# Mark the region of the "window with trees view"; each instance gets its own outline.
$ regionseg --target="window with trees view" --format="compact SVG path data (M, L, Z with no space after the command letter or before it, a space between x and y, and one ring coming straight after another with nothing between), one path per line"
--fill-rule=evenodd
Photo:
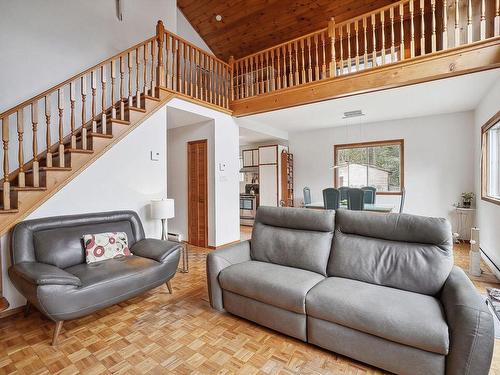
M334 169L335 187L339 187L343 186L360 188L366 186L371 186L377 188L377 194L400 194L404 184L403 172L404 170L404 140L399 140L382 141L362 143L334 145Z
M499 112L489 120L482 128L482 165L481 172L482 194L482 199L493 203L500 204L500 112Z

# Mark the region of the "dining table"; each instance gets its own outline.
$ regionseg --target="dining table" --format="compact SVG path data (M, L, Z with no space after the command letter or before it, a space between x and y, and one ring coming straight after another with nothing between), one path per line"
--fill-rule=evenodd
M366 204L365 202L363 211L379 212L382 213L389 213L393 211L395 207L393 206L395 205L385 204ZM313 202L309 204L305 204L304 206L305 208L316 209L325 209L324 204L324 202L320 201L316 202ZM343 205L341 204L339 208L340 209L348 209L347 205Z

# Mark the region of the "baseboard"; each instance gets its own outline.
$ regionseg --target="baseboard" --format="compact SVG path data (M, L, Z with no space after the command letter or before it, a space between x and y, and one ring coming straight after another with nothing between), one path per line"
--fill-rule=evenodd
M25 307L24 305L22 306L21 306L4 311L0 313L0 319L2 319L19 313L24 311Z
M208 246L209 249L214 250L225 247L236 244L237 243L241 242L241 240L238 240L230 242L220 245L216 246Z
M498 280L500 280L500 269L492 260L482 248L480 248L481 256L481 257L491 270Z

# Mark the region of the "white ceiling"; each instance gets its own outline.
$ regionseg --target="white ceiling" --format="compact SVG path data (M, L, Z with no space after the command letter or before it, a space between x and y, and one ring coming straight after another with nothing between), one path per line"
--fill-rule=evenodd
M252 130L242 126L239 126L239 140L240 146L245 146L253 144L261 144L269 142L279 142L281 143L286 142L286 138L282 138L261 132Z
M368 123L399 119L474 110L487 91L500 76L500 68L492 70L393 89L358 95L316 103L270 112L242 117L241 120L257 124L265 124L279 130L289 132L300 131L353 124ZM352 119L342 119L344 112L362 109L365 116Z
M192 125L212 120L213 119L203 116L199 115L195 113L186 111L171 107L167 107L167 128L170 129L176 128L178 127Z

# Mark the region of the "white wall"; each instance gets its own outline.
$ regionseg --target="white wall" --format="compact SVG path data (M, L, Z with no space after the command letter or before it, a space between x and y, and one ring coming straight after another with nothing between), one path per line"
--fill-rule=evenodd
M347 127L336 127L314 131L289 133L289 150L294 154L295 198L297 203L303 201L302 189L305 185L311 187L312 201L322 201L322 189L333 186L333 144L350 143L381 140L404 139L405 156L404 177L407 195L404 212L428 216L451 217L453 203L458 202L461 192L474 190L473 136L474 130L472 112L459 113L358 125L351 125ZM399 207L399 196L380 196L376 197L378 203L387 203Z
M481 200L481 188L480 184L481 178L481 127L495 114L500 110L500 79L494 83L489 91L481 101L475 112L475 127L473 136L475 148L474 164L475 170L475 183L477 211L477 225L480 230L480 244L482 250L496 266L496 274L500 278L500 272L498 269L500 266L500 206L493 203Z
M31 219L50 216L128 209L137 211L141 217L147 237L159 238L161 232L160 221L150 219L149 204L151 200L165 197L167 192L167 164L166 157L167 153L166 108L162 108L108 151L57 193L33 212L27 219ZM10 263L8 236L3 236L0 242L0 253L2 260L3 293L13 308L24 303L24 299L17 292L10 282L6 271ZM150 150L160 152L160 161L150 161Z
M214 134L214 120L203 122L203 123L177 127L168 130L167 134L168 144L168 197L175 200L175 217L168 221L168 228L170 232L182 234L184 240L188 240L188 177L187 154L187 142L206 139L208 150L208 175L207 173L208 184L208 246L215 246L215 184L214 171L215 167Z
M181 11L177 7L177 33L185 39L190 42L202 49L213 54L213 53L209 47L189 22Z

